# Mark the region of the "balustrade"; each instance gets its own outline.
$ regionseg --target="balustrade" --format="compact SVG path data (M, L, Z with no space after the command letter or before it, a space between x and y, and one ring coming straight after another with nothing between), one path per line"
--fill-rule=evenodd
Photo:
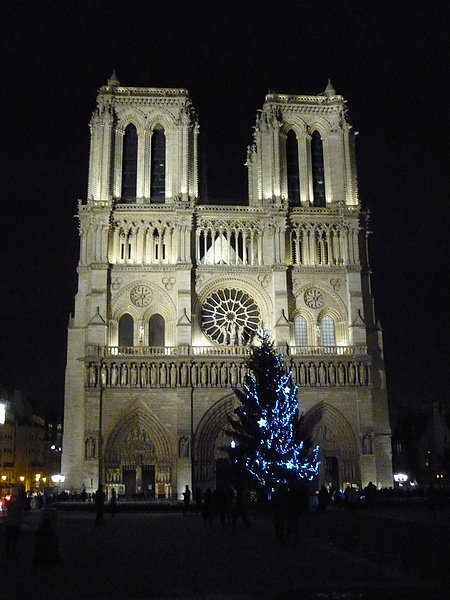
M155 387L159 388L196 387L241 387L245 382L245 377L248 371L245 357L229 357L217 360L186 360L182 357L167 356L164 360L130 360L127 356L103 358L98 361L86 360L86 386L94 388L140 388ZM295 357L286 362L286 366L292 373L294 382L301 387L360 386L370 385L370 372L367 360L358 360L343 355L341 360L299 360Z

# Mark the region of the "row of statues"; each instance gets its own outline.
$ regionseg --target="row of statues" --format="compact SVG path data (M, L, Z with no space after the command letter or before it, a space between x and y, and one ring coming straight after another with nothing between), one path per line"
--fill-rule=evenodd
M234 362L210 363L167 363L163 362L157 363L111 363L113 364L91 362L87 367L87 381L89 387L226 387L243 386L248 369L246 365L244 361L238 363ZM364 386L369 384L369 374L368 365L364 362L348 362L342 363L326 362L303 362L290 364L294 382L301 386Z

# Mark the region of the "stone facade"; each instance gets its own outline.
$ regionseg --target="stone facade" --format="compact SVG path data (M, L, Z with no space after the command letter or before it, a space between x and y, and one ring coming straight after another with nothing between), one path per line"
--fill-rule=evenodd
M78 208L80 238L79 283L74 315L69 321L62 470L69 488L95 488L100 478L124 493L179 497L186 484L213 488L223 468L226 418L236 404L233 388L242 385L249 345L261 324L269 330L299 386L299 399L308 432L321 447L321 481L337 487L350 483L365 485L371 480L384 487L392 484L390 433L380 331L375 322L367 253L367 219L359 206L354 155L354 131L348 120L344 99L329 84L323 94L312 96L268 94L257 117L253 145L248 148L249 198L248 206L204 205L198 196L197 155L198 121L186 90L122 87L114 76L100 89L92 118L88 197Z

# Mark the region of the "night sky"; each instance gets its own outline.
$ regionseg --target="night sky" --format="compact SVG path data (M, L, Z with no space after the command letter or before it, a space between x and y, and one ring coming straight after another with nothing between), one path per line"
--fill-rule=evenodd
M77 284L78 238L76 214L78 198L86 199L89 143L88 124L97 92L115 69L121 85L187 88L198 112L208 171L208 190L211 199L245 203L247 197L246 146L251 143L255 115L269 89L281 93L317 94L323 91L330 76L335 89L347 99L352 121L358 131L357 150L360 201L372 214L371 260L376 311L383 328L389 395L394 417L400 407L417 407L426 402L448 399L450 295L447 289L449 276L449 142L450 4L446 1L282 1L274 2L234 1L72 1L18 0L0 5L2 130L1 147L2 265L0 327L0 386L23 390L38 412L62 411L68 316L73 310Z

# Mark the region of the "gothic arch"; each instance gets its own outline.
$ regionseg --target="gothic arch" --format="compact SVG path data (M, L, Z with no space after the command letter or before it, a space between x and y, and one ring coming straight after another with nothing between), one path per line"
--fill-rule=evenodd
M136 319L142 318L147 319L154 313L158 312L168 321L175 321L177 313L174 302L170 295L161 287L152 282L145 279L140 279L132 282L122 288L112 299L112 319L117 319L125 312L130 312L133 317L136 313ZM136 308L132 308L132 304L129 300L129 296L132 289L140 285L144 285L151 288L153 294L148 307L143 311Z
M323 469L327 458L333 458L337 460L339 472L339 481L341 485L347 482L355 482L359 481L358 462L358 447L352 426L340 410L325 402L320 402L311 408L305 415L301 427L305 438L309 439L314 446L319 444L320 457L322 462L321 483L328 483L324 478Z
M146 127L145 128L145 134L151 135L156 127L162 127L166 133L172 133L177 123L176 118L168 111L164 111L159 107L159 112L149 115Z
M200 421L196 429L195 438L194 456L196 468L195 477L197 481L206 484L214 485L216 446L228 423L227 419L238 405L238 400L233 392L222 398L209 408Z
M128 109L121 115L116 127L116 131L122 134L124 134L126 127L131 124L135 125L137 132L139 138L144 132L145 130L145 117L143 113L134 109L132 110Z
M285 122L281 132L286 137L290 130L293 130L299 140L305 138L307 131L307 126L306 122L302 119L295 117L286 118L286 115L284 115L285 119Z
M170 466L172 459L174 442L173 437L167 430L160 421L144 403L135 400L134 406L123 411L107 436L105 447L105 466L119 466L123 464L133 465L139 460L144 460L159 465Z

